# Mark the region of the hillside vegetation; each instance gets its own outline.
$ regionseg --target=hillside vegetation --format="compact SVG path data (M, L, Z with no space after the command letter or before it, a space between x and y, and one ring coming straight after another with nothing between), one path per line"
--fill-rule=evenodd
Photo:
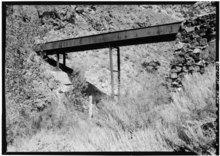
M110 74L108 49L91 50L77 53L69 53L67 57L67 66L73 69L68 74L73 87L66 92L64 87L54 76L56 69L47 62L55 59L54 55L44 60L33 50L34 44L82 36L142 27L179 21L185 18L215 11L214 3L199 2L193 5L78 5L26 5L7 5L6 28L5 80L7 147L8 151L90 151L188 151L200 154L214 154L216 150L216 96L215 63L210 63L203 74L198 73L186 74L182 81L182 89L174 92L167 80L170 72L170 62L174 59L175 41L141 45L120 47L121 53L121 98L117 100L110 99ZM90 83L103 93L93 106L93 117L89 119L89 113L88 96L85 92ZM117 68L115 52L113 56L115 70ZM158 64L153 69L148 66L152 62ZM115 83L117 79L115 74Z

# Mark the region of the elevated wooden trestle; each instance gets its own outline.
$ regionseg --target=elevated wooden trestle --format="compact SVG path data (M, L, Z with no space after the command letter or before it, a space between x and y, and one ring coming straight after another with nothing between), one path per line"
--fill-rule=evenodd
M114 76L113 72L115 71L113 68L113 61L112 54L114 47L117 51L117 62L118 70L117 68L118 76L118 96L120 96L120 51L119 47L122 46L151 43L171 41L175 40L176 36L180 28L181 22L177 22L175 23L166 24L162 25L158 25L142 28L119 31L88 36L81 37L55 41L42 44L36 45L35 50L42 53L46 55L50 55L57 54L57 68L59 68L59 55L62 54L63 56L63 65L67 64L66 63L66 53L97 49L104 48L109 48L110 67L111 73L111 94L113 98L115 96L114 91Z

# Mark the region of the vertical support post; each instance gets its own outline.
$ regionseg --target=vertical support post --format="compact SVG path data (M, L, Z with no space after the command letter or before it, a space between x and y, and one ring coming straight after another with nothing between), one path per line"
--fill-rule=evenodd
M113 70L113 65L112 52L112 47L109 47L109 53L110 61L110 65L111 79L111 97L114 98L114 83Z
M89 96L89 119L93 118L92 117L92 96Z
M59 53L57 53L57 57L56 66L57 70L59 70Z
M43 52L43 50L41 50L40 53L41 58L43 58L44 57Z
M63 53L63 62L64 68L66 65L66 55L67 54Z
M117 47L117 58L118 72L118 97L120 97L120 49L121 48Z

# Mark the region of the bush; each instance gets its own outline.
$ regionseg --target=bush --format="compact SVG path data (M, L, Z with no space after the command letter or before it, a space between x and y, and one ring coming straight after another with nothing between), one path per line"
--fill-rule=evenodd
M216 150L215 148L216 144L216 123L215 121L217 117L216 113L217 109L215 99L216 99L215 86L216 86L215 79L215 66L209 66L206 70L205 74L201 75L196 73L192 75L187 75L183 82L183 90L172 94L173 102L169 106L159 108L154 112L158 114L156 121L158 121L156 126L157 130L174 150L181 150L192 151L198 154L214 154Z
M78 68L74 68L73 66L73 70L72 73L69 74L69 77L71 81L73 86L72 85L72 90L66 93L65 94L69 101L67 104L67 107L71 109L69 110L76 110L74 109L81 111L85 111L86 105L86 97L84 93L82 92L87 88L87 84L84 76L82 71Z

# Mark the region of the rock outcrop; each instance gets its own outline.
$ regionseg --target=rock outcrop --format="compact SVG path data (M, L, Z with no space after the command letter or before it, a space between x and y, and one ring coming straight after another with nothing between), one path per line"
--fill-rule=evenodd
M198 72L202 74L205 72L205 67L210 63L215 62L215 49L212 47L215 45L216 27L216 14L214 13L198 17L193 19L189 19L183 22L180 29L179 33L177 35L176 44L175 42L174 60L172 60L170 65L171 67L170 74L169 78L171 82L171 86L175 88L178 88L182 86L181 82L184 77L185 74L191 74L195 72Z

